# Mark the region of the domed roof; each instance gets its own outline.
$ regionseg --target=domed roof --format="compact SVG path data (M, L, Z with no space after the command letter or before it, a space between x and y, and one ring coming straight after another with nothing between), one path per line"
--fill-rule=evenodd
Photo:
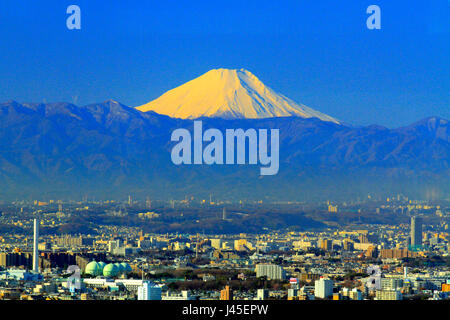
M124 266L120 263L115 263L114 265L117 267L119 274L122 274L125 270Z
M96 276L101 274L102 270L101 266L95 261L91 261L91 262L87 264L85 269L85 273L88 274Z
M103 275L106 277L114 277L118 275L119 271L118 267L114 264L110 263L111 264L107 264L103 269Z
M98 263L98 264L102 271L103 271L103 270L106 265L106 263L102 261L101 261L99 262Z
M122 262L121 265L125 273L130 273L132 270L131 266L128 263Z

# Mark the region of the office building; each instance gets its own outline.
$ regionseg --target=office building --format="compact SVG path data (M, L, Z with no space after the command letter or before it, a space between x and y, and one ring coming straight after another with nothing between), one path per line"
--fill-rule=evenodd
M220 239L212 239L210 240L211 244L211 248L212 246L213 248L218 250L222 249L222 240Z
M411 220L411 247L414 248L420 248L422 245L422 219L419 217L412 217Z
M403 287L403 279L399 278L381 278L381 289L384 290L394 290L399 289Z
M332 240L326 239L320 239L319 243L319 247L323 250L328 251L332 250L333 247Z
M326 279L322 278L320 279L315 281L315 297L325 299L333 295L333 281L329 279Z
M161 287L157 286L154 284L148 281L144 281L144 283L139 287L137 292L138 294L138 300L160 300L162 299L161 294Z
M377 290L376 293L376 300L402 300L402 293L398 290Z
M258 289L257 292L257 299L255 300L265 300L269 297L269 293L268 289Z
M220 300L233 300L233 293L230 287L227 285L224 289L220 291Z
M282 267L277 265L271 264L257 264L256 267L256 275L258 278L261 277L265 277L269 280L284 280L286 276L285 271Z

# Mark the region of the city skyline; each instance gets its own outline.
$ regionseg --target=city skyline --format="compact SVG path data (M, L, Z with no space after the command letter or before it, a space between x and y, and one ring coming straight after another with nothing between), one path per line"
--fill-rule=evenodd
M450 0L387 0L342 2L329 0L245 1L105 1L3 0L0 4L0 286L0 300L14 309L13 316L41 305L47 310L37 313L62 318L72 305L78 314L86 314L80 305L100 306L102 318L118 309L149 315L161 311L165 318L232 318L244 316L265 319L307 314L309 310L324 318L356 313L356 305L365 309L372 300L376 311L384 300L405 301L407 308L395 308L401 317L414 306L436 309L438 299L445 308L450 300L450 112Z
M22 300L50 299L81 300L103 299L192 301L221 300L414 300L420 297L435 300L449 299L448 251L450 246L448 235L448 203L435 204L394 197L382 201L368 200L357 205L364 214L374 211L378 216L403 216L404 223L398 224L391 220L382 224L369 224L356 220L345 225L324 227L319 230L303 230L271 228L263 232L206 233L176 232L161 233L152 231L145 224L129 225L123 222L134 216L147 221L157 220L173 211L178 212L182 207L158 203L145 214L146 202L127 199L122 202L106 202L95 210L92 202L21 203L1 205L0 225L20 222L32 232L2 232L0 250L0 299L18 299L18 289L11 286L17 281L25 281L29 285L20 289ZM103 225L104 218L95 223L95 228L78 234L73 228L49 231L49 227L57 228L79 215L85 209L106 216L118 218ZM325 202L304 210L332 219L345 215L353 209L339 203L339 211L330 213ZM217 208L217 224L228 224L243 214L234 210L229 211L225 221L221 214L222 205L212 201L202 206ZM37 211L40 217L39 225L43 232L38 238L35 216ZM125 205L127 212L117 212L116 208ZM79 270L78 274L65 278L72 270ZM38 255L38 270L34 267ZM417 245L411 246L411 238ZM36 255L36 243L40 251Z

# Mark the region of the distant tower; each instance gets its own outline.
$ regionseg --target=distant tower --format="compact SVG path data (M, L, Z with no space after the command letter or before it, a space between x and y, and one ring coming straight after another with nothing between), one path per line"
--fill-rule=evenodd
M130 205L131 207L132 203L132 198L130 194L128 197L128 205Z
M224 206L222 214L222 220L226 220L227 218L226 212L226 208Z
M60 202L58 205L58 212L61 213L62 213L62 209L63 211L62 206L62 205Z
M33 272L38 273L39 271L39 253L38 248L39 228L39 219L35 218L34 221L34 232L33 251Z
M411 244L412 248L420 248L422 245L422 219L419 217L412 217L411 220Z
M146 207L147 209L151 209L151 200L148 196L146 199Z

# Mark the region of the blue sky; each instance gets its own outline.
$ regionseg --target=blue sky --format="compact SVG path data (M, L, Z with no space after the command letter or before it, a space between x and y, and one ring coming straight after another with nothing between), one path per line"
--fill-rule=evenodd
M141 105L157 97L166 91L214 68L246 68L275 90L299 102L337 118L357 125L378 124L394 127L408 124L425 117L435 115L449 119L450 47L449 0L413 1L372 0L368 1L335 0L257 1L113 1L80 0L62 1L3 0L0 4L0 102L12 99L22 102L62 101L73 102L80 105L114 99L131 106ZM373 3L381 7L382 30L368 30L366 26L366 8ZM71 3L81 7L82 30L68 30L66 26L66 9Z

